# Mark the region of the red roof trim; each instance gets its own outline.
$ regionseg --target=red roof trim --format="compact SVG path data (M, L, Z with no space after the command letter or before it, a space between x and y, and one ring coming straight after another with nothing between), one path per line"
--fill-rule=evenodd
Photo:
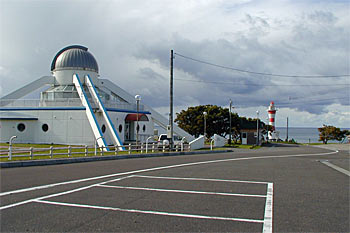
M125 121L149 121L148 117L144 114L138 113L140 114L134 113L130 114L129 114L125 117ZM138 118L137 120L137 116L138 114Z

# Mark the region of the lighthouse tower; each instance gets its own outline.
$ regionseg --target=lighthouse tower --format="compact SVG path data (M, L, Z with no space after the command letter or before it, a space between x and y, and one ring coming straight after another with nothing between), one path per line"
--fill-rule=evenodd
M271 140L275 141L276 140L279 138L279 134L275 129L275 115L277 110L276 109L273 101L271 101L267 111L268 111L269 120L269 124L271 127L272 128L271 131L268 132L268 139Z

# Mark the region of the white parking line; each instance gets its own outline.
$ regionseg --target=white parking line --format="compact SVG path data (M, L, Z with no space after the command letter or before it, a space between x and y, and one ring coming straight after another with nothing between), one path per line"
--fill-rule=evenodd
M273 214L273 183L269 183L267 187L267 195L265 207L264 221L263 230L264 233L268 233L272 232L273 224L272 226Z
M106 183L107 182L102 182L98 184L95 184L71 190L59 193L43 196L36 198L31 199L20 202L14 203L9 205L3 206L0 207L0 210L2 210L25 204L40 200L50 198L64 195L80 191L84 190L97 186L97 185ZM111 181L108 182L113 182L128 178L130 177L128 175L127 177L123 177L111 180Z
M181 164L150 168L148 169L143 169L113 174L93 177L75 180L64 182L57 183L45 185L33 187L21 189L5 192L0 193L0 196L2 196L19 193L49 188L61 185L73 184L82 182L95 180L107 178L118 176L128 175L151 171L161 170L181 167L198 165L214 163L225 162L236 161L247 160L262 159L279 158L300 157L320 155L328 155L338 153L338 151L331 151L331 152L311 154L284 155L281 155L250 157L234 158L230 159L212 160L208 161L196 162Z
M168 177L152 176L136 175L131 176L134 177L146 178L157 179L162 179L179 180L183 180L200 181L206 181L221 182L225 182L240 183L244 183L261 184L267 184L270 182L252 181L232 180L218 179L197 178L192 178L174 177Z
M101 185L97 185L95 186L101 187L112 188L121 189L140 190L150 191L165 192L183 193L194 194L199 194L212 195L231 196L250 197L260 197L264 198L268 197L265 195L245 194L226 193L214 192L195 191L187 190L182 190L162 189L151 188L137 187L119 186Z
M196 215L192 214L174 213L169 212L151 211L145 210L129 209L125 209L113 207L96 206L92 205L77 204L71 203L56 202L50 201L39 200L35 200L35 202L49 204L61 206L75 207L86 208L95 209L108 210L124 212L149 214L158 215L177 217L193 218L204 219L216 220L237 221L243 222L258 223L264 223L264 220L238 218L223 217L215 216Z
M0 210L9 208L33 202L61 206L108 210L124 212L148 214L159 215L174 217L205 219L215 220L234 221L254 223L263 223L263 232L272 232L272 214L273 184L268 182L258 182L255 184L267 184L267 195L238 194L230 193L209 192L195 191L181 190L161 189L137 187L114 186L106 185L108 183L114 182L129 178L140 177L131 174L130 176L122 177L79 188L59 193L44 196L5 206L0 207ZM197 194L203 194L216 195L231 196L254 197L266 198L265 215L263 220L259 219L238 218L230 217L212 216L181 213L175 213L169 212L148 210L126 209L115 207L97 206L91 205L70 203L50 201L44 199L65 195L89 189L94 187L119 188L124 189L145 190L150 191L169 192L173 192ZM231 182L237 182L241 183L243 181L233 180L210 179L198 178L163 177L153 177L157 179L169 179L171 178L176 179L197 181L200 180L212 181ZM153 178L150 176L142 176L146 178ZM254 181L249 181L250 184L254 184Z
M327 161L323 161L321 160L320 162L327 166L332 168L348 176L350 176L350 172L347 170L337 166Z

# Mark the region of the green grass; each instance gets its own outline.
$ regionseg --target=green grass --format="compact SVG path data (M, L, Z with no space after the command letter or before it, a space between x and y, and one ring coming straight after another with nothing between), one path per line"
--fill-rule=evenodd
M51 146L56 147L68 147L68 145L52 144L32 144L16 143L12 143L12 146L15 147L26 147L31 148L29 147L38 148L50 148ZM9 144L7 143L0 143L0 146L7 146L8 148ZM74 147L79 147L77 146L71 146Z
M325 144L321 142L319 143L301 143L301 145L321 145L336 144L341 144L339 143L334 142Z
M62 158L68 158L85 157L85 148L75 148L78 147L83 147L81 146L71 146L71 153L75 153L70 156L66 155L55 155L55 153L68 153L68 148L67 150L68 145L50 144L33 144L15 143L11 145L14 147L21 147L29 149L31 146L35 149L43 149L47 148L47 150L38 151L34 151L34 155L31 159L29 151L27 152L13 154L12 161L23 161L32 160L51 159L50 155L39 155L42 154L46 154L50 153L50 148L52 145L53 149L53 159ZM213 150L220 150L233 148L250 149L258 149L262 146L258 146L235 144L230 145L226 145L223 147L214 147ZM95 148L88 148L88 153L87 157L93 157L96 155L94 154ZM115 156L115 151L109 152L103 152L103 155L108 156ZM121 155L127 155L130 153L127 151L119 151L116 156ZM2 150L8 149L9 143L0 143L0 146L5 146L8 148L2 148ZM5 162L9 161L7 156L6 158L0 158L0 162ZM140 154L140 151L132 151L131 154ZM98 149L97 156L101 156L102 153ZM14 157L17 155L26 155L22 157ZM205 148L199 150L209 150L211 149L206 148ZM150 147L148 154L152 153ZM142 153L145 154L145 147ZM156 150L155 152L162 152L161 150L159 151ZM66 149L57 149L64 147Z
M259 149L262 147L260 146L250 145L234 144L227 144L226 143L225 148L232 148L247 149Z
M66 155L55 155L55 153L68 153L68 145L36 144L29 144L15 143L11 145L14 147L22 147L28 149L31 147L38 149L43 149L47 148L47 150L35 151L34 149L34 155L31 159L29 151L27 152L13 154L12 161L40 160L41 159L51 159L50 155L39 155L42 154L49 154L51 145L53 148L53 159L62 158L90 157L94 157L96 155L94 154L95 148L88 148L89 153L85 157L85 148L75 148L78 147L83 147L81 146L71 146L71 153L75 153L70 156ZM109 156L128 155L130 151L118 151L118 154L116 155L114 150L109 152L103 152L103 156ZM8 143L0 143L0 146L6 146L6 148L1 148L2 151L8 149ZM0 162L5 162L10 161L7 156L4 158L0 158ZM130 155L131 154L140 154L140 151L131 151ZM101 150L97 150L97 156L102 156ZM154 153L149 147L148 154ZM155 153L162 152L161 150L159 151L156 148ZM145 154L145 147L143 150L143 154ZM66 149L57 149L63 147ZM22 157L14 157L20 155ZM23 158L22 155L26 155ZM6 154L1 156L6 156ZM128 147L125 148L128 149Z

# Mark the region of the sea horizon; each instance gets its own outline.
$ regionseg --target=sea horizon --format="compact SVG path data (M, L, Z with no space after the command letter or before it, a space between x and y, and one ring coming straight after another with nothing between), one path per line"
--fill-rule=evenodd
M320 142L319 139L319 133L318 128L321 128L319 127L288 127L288 140L293 140L299 143L315 143ZM279 138L284 141L287 137L287 127L276 127L276 131L280 132L279 133ZM331 140L330 143L341 143L341 141ZM349 130L350 128L341 128L341 130Z

